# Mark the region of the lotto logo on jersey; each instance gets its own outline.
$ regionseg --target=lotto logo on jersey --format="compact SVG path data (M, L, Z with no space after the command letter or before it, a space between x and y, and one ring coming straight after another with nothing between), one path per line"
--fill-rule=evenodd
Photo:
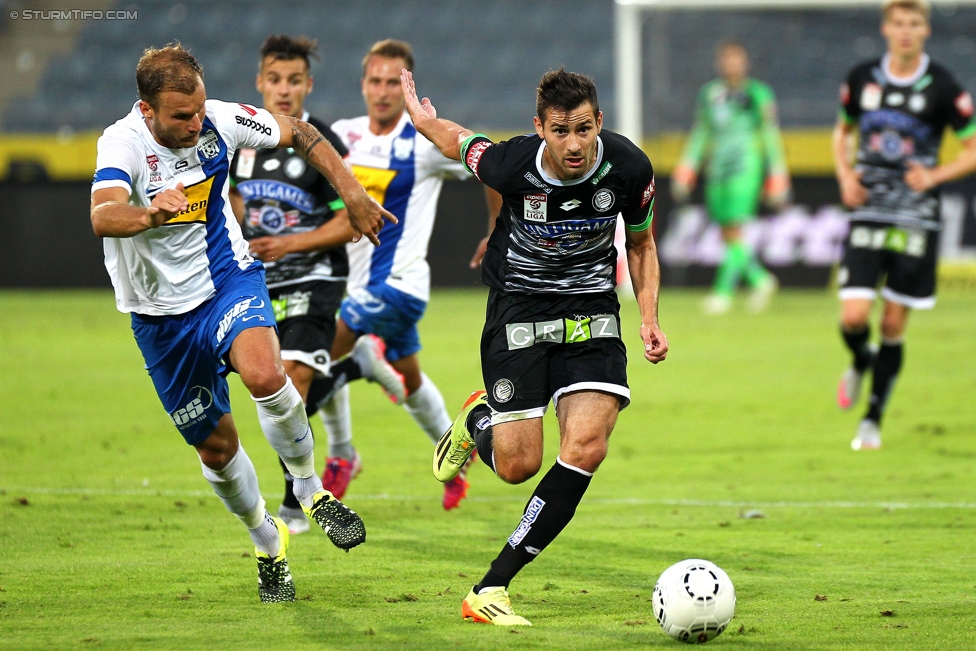
M482 140L475 143L469 148L465 156L464 162L467 168L477 177L480 160L485 151L491 146L491 142Z
M528 194L524 196L524 208L523 217L525 221L539 223L545 223L547 220L547 194Z
M210 177L199 183L185 188L185 194L189 205L187 210L181 212L173 219L165 223L168 225L182 223L206 223L207 219L207 209L214 178Z
M956 98L955 103L956 108L963 117L972 117L974 113L974 108L971 95L967 92L963 92Z

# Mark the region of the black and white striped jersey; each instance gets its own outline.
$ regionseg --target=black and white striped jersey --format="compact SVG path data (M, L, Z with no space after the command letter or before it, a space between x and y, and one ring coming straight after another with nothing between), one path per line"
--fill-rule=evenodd
M589 293L611 291L615 284L615 265L617 257L614 242L617 218L622 217L628 228L636 232L649 228L653 217L654 177L652 165L643 151L621 135L603 129L598 137L598 150L594 166L580 179L561 181L545 173L542 163L545 141L533 133L496 144L481 134L470 137L462 146L462 161L477 178L503 196L503 205L490 239L482 265L483 280L489 287L518 293Z

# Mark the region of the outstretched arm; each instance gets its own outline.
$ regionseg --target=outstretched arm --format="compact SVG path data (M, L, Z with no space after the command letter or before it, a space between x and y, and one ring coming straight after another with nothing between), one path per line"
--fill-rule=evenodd
M384 219L397 224L397 218L387 211L369 196L332 146L313 125L289 116L274 115L282 134L277 147L291 147L311 165L325 176L343 200L348 211L349 220L358 240L361 235L365 235L375 246L379 244L378 234L382 228Z
M419 99L412 73L404 68L401 72L401 82L407 111L416 129L436 146L447 157L454 160L461 160L461 146L465 139L474 134L474 132L447 120L437 118L436 110L428 98Z

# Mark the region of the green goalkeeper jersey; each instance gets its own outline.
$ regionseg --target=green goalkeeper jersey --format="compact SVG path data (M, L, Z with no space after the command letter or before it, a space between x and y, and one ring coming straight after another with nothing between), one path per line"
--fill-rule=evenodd
M787 174L782 145L778 127L774 93L765 83L747 78L740 89L730 88L723 80L717 79L706 84L699 93L697 100L696 120L680 163L697 171L701 168L703 159L707 159L705 172L709 182L724 182L742 175L764 174L779 175Z

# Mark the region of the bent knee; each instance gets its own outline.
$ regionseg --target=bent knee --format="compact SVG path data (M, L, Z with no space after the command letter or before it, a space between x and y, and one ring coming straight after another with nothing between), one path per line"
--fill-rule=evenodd
M283 368L269 367L271 368L250 371L247 375L241 375L242 381L252 396L256 398L262 398L270 396L278 392L285 385L287 378Z
M513 485L522 483L534 477L539 471L541 467L541 460L537 461L516 460L508 463L500 463L496 458L495 468L496 474L505 482Z

